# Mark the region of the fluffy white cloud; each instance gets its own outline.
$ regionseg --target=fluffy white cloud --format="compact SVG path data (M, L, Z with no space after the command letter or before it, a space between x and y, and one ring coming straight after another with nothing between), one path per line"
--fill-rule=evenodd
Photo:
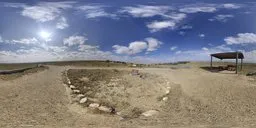
M169 28L170 29L174 29L176 24L175 22L171 21L154 21L148 24L147 25L147 26L150 30L150 32L155 32L159 31L163 29Z
M129 45L129 49L131 50L131 54L136 54L141 52L146 49L147 49L148 46L146 42L140 41L134 41L136 42L131 42Z
M210 50L208 48L204 47L203 46L202 50L206 51Z
M179 61L185 61L183 60L190 61L205 61L210 59L210 54L216 53L227 52L231 52L238 51L233 49L224 44L223 44L215 47L204 48L196 50L178 51L177 51L175 56L169 57L172 59L170 60ZM241 52L243 53L245 57L244 61L247 62L256 62L256 50L247 51L243 50Z
M113 46L115 53L119 54L123 54L132 55L139 53L145 50L146 48L147 50L147 43L142 41L134 41L136 42L131 42L128 47L124 46L116 45Z
M2 36L0 34L0 42L3 42Z
M88 18L92 18L103 17L107 17L116 18L116 15L115 14L107 13L104 8L105 8L105 6L99 5L83 5L85 6L81 6L77 7L77 9L85 13L85 16Z
M135 41L130 43L129 46L125 46L117 45L112 46L112 49L113 47L115 53L119 54L132 55L143 52L143 51L147 51L146 54L148 54L150 52L155 51L160 48L160 45L164 44L160 41L154 38L150 37L146 38L145 37L145 41Z
M178 34L182 36L184 36L186 33L183 31L179 31Z
M179 50L180 51L176 51L175 54L179 54L183 52Z
M182 20L186 18L188 16L186 14L182 13L172 13L170 14L164 15L165 17L170 18L175 21L177 22Z
M61 11L55 8L42 7L38 6L34 6L32 7L28 7L24 8L23 12L22 10L22 15L25 16L26 16L40 22L44 22L48 21L53 20L57 17L59 16L60 12Z
M162 43L162 42L154 38L150 37L145 39L148 43L148 46L147 51L150 51L148 52L153 51L154 51L158 49Z
M24 38L22 39L18 40L14 40L8 41L10 40L6 41L10 43L14 43L27 44L40 44L40 42L35 38Z
M213 53L225 52L229 52L233 51L233 50L225 45L219 45L221 46L212 47L208 48L204 47L200 49L192 50L182 51L178 51L177 50L176 55L173 59L173 60L180 61L185 61L183 60L192 61L202 61L209 60L209 55Z
M253 51L249 51L245 52L243 51L245 57L245 61L249 62L253 62L256 63L256 50L251 50Z
M187 29L191 29L194 28L190 25L185 25L180 28L185 30Z
M98 50L99 46L85 45L79 45L79 49L77 50L82 51L94 50Z
M22 8L27 7L27 5L23 3L4 3L2 4L6 7L18 8Z
M224 45L219 45L214 48L216 50L223 51L228 52L226 51L231 51L233 50L229 47L223 44Z
M115 53L120 54L125 54L130 55L131 54L130 50L131 51L129 47L117 45L115 45L111 47L113 48Z
M230 36L225 38L224 41L227 42L225 43L229 45L236 44L256 44L256 34L254 33L238 33L236 37Z
M35 20L39 22L43 22L50 21L55 19L61 15L63 9L65 9L72 8L72 4L75 2L42 2L37 5L33 6L24 6L23 8L22 15L30 18Z
M68 24L67 22L67 19L65 17L61 17L57 23L56 26L56 28L60 29L64 29L70 26Z
M207 6L209 7L205 6L207 7L201 6L197 6L195 7L186 7L179 9L180 12L189 13L195 13L202 12L206 12L210 13L211 12L215 12L217 9L214 7Z
M175 46L173 46L169 48L171 49L169 50L173 51L177 49L179 47Z
M75 45L80 45L84 44L86 40L89 40L83 36L71 36L69 37L64 39L63 41L64 45L72 46Z
M65 51L66 48L65 47L61 47L53 46L53 47L48 49L36 48L26 49L22 49L15 51L0 51L0 63L5 62L36 62L55 61L75 60L102 60L111 59L109 60L115 59L119 60L123 59L112 55L110 52L106 52L98 50L75 51Z
M200 34L198 35L200 38L204 38L205 36L205 34Z
M225 3L227 4L223 4L223 7L229 9L237 9L241 7L240 5L229 3Z
M173 8L166 6L151 6L143 5L139 5L135 7L130 6L126 7L122 7L124 8L119 12L124 13L128 13L134 17L149 17L158 16L156 15L162 16L170 10Z
M229 19L235 17L232 15L218 15L210 19L208 20L210 21L216 21L225 22Z
M165 20L161 21L154 21L150 23L147 23L147 27L149 28L151 32L156 32L166 28L170 28L173 29L179 22L187 17L188 16L184 13L179 13L171 11L174 10L172 7L168 6L153 6L143 5L139 5L137 6L131 6L125 7L119 12L123 13L127 13L133 16L134 17L145 18L157 16L160 16Z
M62 52L66 51L68 48L69 47L63 46L48 46L47 50L59 53Z
M118 54L134 55L135 54L140 53L145 50L148 48L146 47L148 47L146 42L140 41L134 41L136 42L131 42L127 48L127 46L123 46L117 45L112 46L113 49L114 47L114 52Z
M222 8L231 9L237 9L242 7L243 6L239 4L227 3L225 4L197 4L187 5L179 8L179 11L185 13L199 13L197 12L211 13L217 11L219 9L224 9Z

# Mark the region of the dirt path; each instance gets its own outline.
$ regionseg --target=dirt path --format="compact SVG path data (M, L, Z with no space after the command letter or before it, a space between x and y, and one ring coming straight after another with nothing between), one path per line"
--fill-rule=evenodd
M255 127L256 125L255 120L256 122L256 83L250 78L243 75L239 75L231 73L213 73L197 68L193 68L189 69L179 69L175 70L169 69L147 69L144 71L156 74L164 77L174 84L173 85L169 97L169 99L164 108L167 114L162 116L172 120L171 122L178 124L187 126L192 125L198 126L203 126L210 127L208 126L223 127Z
M50 69L36 74L28 75L22 77L11 81L1 81L0 88L0 108L1 112L0 117L0 127L81 127L85 125L93 126L96 124L109 126L99 121L105 120L108 121L107 117L101 116L93 116L92 114L88 120L86 116L81 116L81 113L76 113L72 110L77 109L73 104L71 107L66 90L62 83L61 76L61 72L66 69L62 67L51 66Z
M61 79L60 74L63 68L55 67L51 67L51 69L40 72L36 74L28 75L22 77L15 80L9 81L1 82L0 89L0 109L2 110L0 118L0 127L4 127L8 126L12 127L17 126L31 126L36 125L61 124L67 122L63 119L67 118L72 117L72 114L66 113L67 109L65 105L69 102L66 96L65 89L61 84Z

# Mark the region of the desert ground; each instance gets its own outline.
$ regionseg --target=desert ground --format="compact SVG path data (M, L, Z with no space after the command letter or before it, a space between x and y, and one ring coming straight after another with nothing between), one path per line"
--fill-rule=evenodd
M207 63L193 63L173 65L146 66L138 67L125 66L121 64L110 65L98 64L60 64L46 63L47 68L12 76L0 75L0 127L9 128L18 127L27 128L76 128L103 127L152 128L167 128L171 127L186 128L212 127L223 128L252 128L256 127L256 77L244 75L249 71L255 71L255 64L249 64L244 66L244 71L237 74L229 71L211 72L199 67L210 65ZM4 70L4 66L0 67Z

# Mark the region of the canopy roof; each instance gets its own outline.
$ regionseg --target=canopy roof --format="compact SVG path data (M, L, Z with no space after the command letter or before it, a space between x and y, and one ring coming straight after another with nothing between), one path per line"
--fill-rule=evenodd
M244 59L244 57L243 53L239 52L229 52L225 53L220 53L212 54L210 55L219 59L236 59L237 53L238 55L238 59Z

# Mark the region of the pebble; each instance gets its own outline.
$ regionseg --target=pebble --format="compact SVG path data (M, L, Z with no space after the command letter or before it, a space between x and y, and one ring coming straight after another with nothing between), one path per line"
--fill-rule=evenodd
M170 90L166 90L166 94L169 94L170 92Z
M86 77L83 77L79 79L84 82L88 82L89 80L90 79Z
M70 85L70 89L75 89L76 87L74 85Z
M71 84L70 80L68 78L68 84Z
M73 90L74 93L80 93L80 90Z
M166 101L168 100L168 97L162 97L164 98L161 100Z
M117 115L121 116L122 113L120 112L116 112Z
M91 108L98 108L100 105L97 103L92 103L88 106Z
M83 102L84 104L87 100L86 96L85 98L82 98L79 103L83 104Z
M101 102L97 99L93 98L88 98L89 101L94 102Z
M80 99L81 98L85 97L86 96L82 94L78 94L76 97Z
M141 114L144 116L147 117L152 116L158 114L158 111L154 110L151 110L147 111Z
M110 113L112 111L111 108L105 107L107 106L102 106L98 107L99 110Z

